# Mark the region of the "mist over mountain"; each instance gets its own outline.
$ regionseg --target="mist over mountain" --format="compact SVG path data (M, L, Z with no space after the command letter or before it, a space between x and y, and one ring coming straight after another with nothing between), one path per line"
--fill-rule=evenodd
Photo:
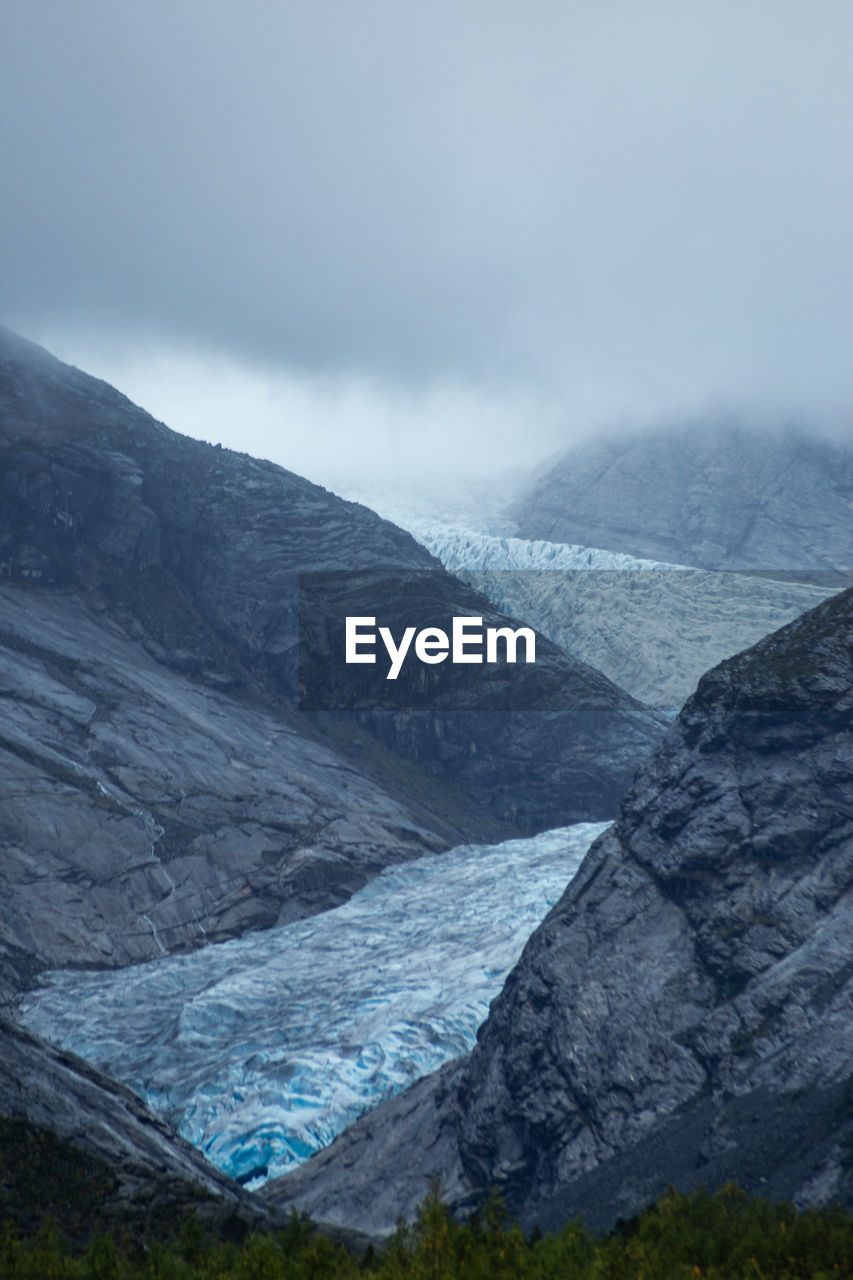
M660 723L610 682L540 637L536 665L500 665L476 685L457 667L425 699L414 674L398 681L420 704L385 707L375 693L312 715L298 710L300 571L337 571L335 594L304 603L313 642L322 650L334 618L374 612L398 634L425 603L440 615L479 614L496 624L508 621L483 598L449 575L411 535L277 466L177 436L110 388L5 331L0 336L0 546L4 688L3 764L8 800L3 812L3 942L11 989L37 966L76 963L119 965L297 917L339 903L386 864L473 837L481 839L611 815L636 761L660 734Z
M522 537L595 546L667 562L709 569L847 569L853 565L853 446L821 439L805 428L793 426L776 431L736 421L705 418L665 429L609 438L572 447L520 498L514 514Z
M206 438L245 448L245 398L224 392L215 430L198 421L207 372L235 365L256 379L258 409L279 376L303 389L353 385L376 389L376 433L354 412L349 439L314 416L317 452L360 454L364 438L399 447L412 470L429 451L408 448L422 415L385 434L382 409L392 402L438 402L430 417L449 467L496 450L513 463L560 447L560 439L620 418L636 421L719 402L812 410L850 405L850 172L842 161L849 144L851 13L844 0L822 0L807 9L755 0L746 8L617 4L614 10L541 3L530 13L472 0L462 8L445 0L415 11L374 0L368 21L325 4L307 9L248 0L239 9L153 0L130 13L103 0L53 7L49 24L27 0L5 0L10 17L0 57L0 114L13 123L2 141L8 199L0 209L5 321L89 369L84 351L143 355L149 387L172 381L163 401L141 389L133 397L183 431L182 405ZM289 406L270 406L262 454L288 466ZM506 437L495 442L494 420L472 426L478 404L516 401ZM471 409L442 431L446 401L461 393ZM152 368L151 351L177 367L174 379ZM106 367L113 385L136 386Z
M660 738L661 722L597 672L569 658L540 635L536 666L496 665L490 680L468 688L457 670L434 689L436 704L385 707L377 697L311 714L300 709L300 608L320 649L344 613L373 611L398 634L424 599L437 617L478 614L498 626L511 621L444 569L410 534L282 468L176 435L114 390L5 330L0 330L0 765L4 799L1 823L0 1000L8 1008L47 966L117 967L192 949L323 911L343 901L385 867L458 844L553 826L561 817L609 817L631 776L634 760ZM158 1161L142 1130L154 1123L144 1106L11 1026L3 1030L12 1075L0 1080L0 1104L23 1142L75 1142L117 1203L186 1204L195 1165L179 1144ZM199 1177L224 1211L267 1217L213 1172ZM299 574L333 574L337 592L300 600ZM399 683L417 701L418 681L409 675ZM521 710L512 710L512 683L517 670ZM18 1069L40 1085L14 1084ZM155 1144L175 1141L161 1124Z
M573 1212L606 1227L664 1188L734 1180L770 1197L853 1207L851 792L853 501L851 165L853 6L846 0L738 5L430 3L308 4L4 0L0 62L0 320L62 358L0 327L0 1206L41 1249L53 1214L77 1244L106 1212L125 1230L175 1223L188 1204L232 1231L286 1221L290 1206L380 1234L417 1208L436 1173L457 1214L477 1209L496 1184L526 1227L559 1228ZM507 643L499 661L468 664L419 656L464 618ZM345 663L346 619L374 618L377 664Z

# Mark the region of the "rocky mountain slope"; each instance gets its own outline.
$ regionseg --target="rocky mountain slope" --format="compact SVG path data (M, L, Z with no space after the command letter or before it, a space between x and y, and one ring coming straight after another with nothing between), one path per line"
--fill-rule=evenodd
M575 446L536 482L515 509L520 534L528 538L589 545L705 569L848 569L852 567L851 510L853 503L853 452L849 446L820 441L793 427L775 434L731 423L709 421Z
M11 990L37 965L122 965L197 946L327 907L346 897L385 865L441 847L441 821L432 825L328 747L308 737L284 716L158 661L105 611L74 592L0 585L0 774L4 786L0 817L0 954Z
M752 1192L809 1203L853 1202L853 965L853 590L847 590L707 674L630 790L617 823L594 844L566 892L531 939L481 1029L475 1050L372 1113L295 1173L267 1185L263 1194L275 1205L297 1204L320 1218L359 1221L373 1231L390 1231L399 1213L411 1214L435 1174L457 1209L471 1208L497 1183L526 1226L554 1227L578 1211L597 1227L632 1214L671 1183L682 1189L735 1179Z
M47 1211L73 1236L89 1231L96 1219L120 1213L125 1223L152 1224L158 1217L174 1224L190 1206L210 1223L242 1222L244 1227L271 1221L263 1205L207 1163L201 1155L148 1110L136 1095L68 1053L55 1049L15 1024L0 1018L0 1181L4 1214L30 1230Z
M470 838L489 838L612 814L640 755L660 736L658 721L608 681L541 638L535 667L500 667L469 689L459 668L426 700L413 675L398 683L405 704L385 706L381 697L331 699L325 711L299 710L300 620L321 650L344 613L375 613L399 635L426 581L430 607L439 616L479 612L495 623L508 622L471 589L449 575L409 533L275 465L176 435L111 388L0 329L0 694L0 769L7 801L0 816L3 904L0 910L0 998L19 988L38 966L78 963L114 966L226 937L336 905L386 864ZM300 573L336 573L334 594L314 593L300 611Z

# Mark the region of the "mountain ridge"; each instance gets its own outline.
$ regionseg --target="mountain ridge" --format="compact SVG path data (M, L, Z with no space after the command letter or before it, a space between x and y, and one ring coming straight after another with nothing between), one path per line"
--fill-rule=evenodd
M377 1231L390 1231L398 1213L409 1214L436 1175L457 1212L470 1210L497 1184L524 1226L553 1229L579 1211L598 1229L635 1213L672 1182L679 1190L736 1178L749 1191L807 1203L853 1203L853 1178L847 1153L853 1143L853 1114L849 1106L853 985L849 963L853 856L853 590L846 590L707 674L628 793L616 824L596 841L562 898L532 936L482 1025L475 1050L365 1118L304 1167L263 1188L264 1199L342 1220L351 1212Z
M5 330L0 335L0 688L5 708L0 760L11 798L0 818L4 846L2 933L6 999L36 964L122 964L295 918L340 902L386 864L472 839L491 839L612 813L640 754L658 738L662 723L599 674L569 659L540 636L540 662L528 671L504 666L481 690L468 690L458 671L444 678L451 694L438 710L385 709L376 697L357 710L345 705L317 715L299 710L299 572L337 571L340 595L315 605L319 644L333 604L342 613L384 612L391 626L400 615L405 574L424 573L439 609L508 621L395 525L277 466L175 434L116 391ZM515 716L495 704L494 692L511 691L514 679L525 689L525 711Z

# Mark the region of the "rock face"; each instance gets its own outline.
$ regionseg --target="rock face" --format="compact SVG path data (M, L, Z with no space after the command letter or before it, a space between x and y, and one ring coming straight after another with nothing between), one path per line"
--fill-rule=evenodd
M411 1214L435 1173L458 1209L472 1206L496 1183L526 1226L554 1227L578 1211L599 1228L634 1213L670 1183L682 1189L734 1179L753 1192L811 1203L833 1200L853 1205L853 963L853 591L847 590L707 674L627 796L618 822L595 843L565 894L530 940L484 1025L474 1051L367 1117L300 1170L264 1188L272 1204L296 1203L319 1217L354 1218L372 1230L390 1230L398 1213Z
M385 865L441 847L441 820L431 826L338 754L300 731L286 716L187 676L158 661L109 617L74 592L0 585L0 771L4 784L0 817L0 951L8 967L8 996L35 964L117 966L204 944L316 911L345 898Z
M401 753L446 778L456 780L522 834L531 834L560 823L614 812L641 756L648 751L649 731L660 733L666 721L628 696L597 670L563 651L540 634L535 639L535 662L500 663L495 666L409 661L393 683L385 678L386 658L374 665L346 667L326 655L343 652L342 618L371 616L377 599L393 603L394 636L426 622L450 637L453 615L473 615L479 628L499 630L509 622L485 597L443 572L320 574L321 590L302 593L304 624L300 679L306 706L317 706L334 715L349 713L389 750Z
M227 937L336 905L386 864L470 839L488 839L613 813L637 760L660 735L660 722L598 673L568 658L541 636L541 658L531 670L506 667L471 696L432 707L333 706L316 714L299 711L299 573L339 571L336 608L375 614L401 634L404 575L421 574L441 615L483 612L506 624L484 599L448 574L410 535L372 513L274 465L176 435L110 388L0 329L0 767L3 783L0 933L0 1001L22 986L35 967L76 963L115 966ZM315 600L315 632L322 637L331 603ZM513 672L523 685L522 712L513 713Z
M686 427L574 447L534 484L515 512L522 537L588 545L705 569L756 568L849 569L853 564L850 530L853 495L853 450L814 440L792 428L777 435L732 424L696 423Z

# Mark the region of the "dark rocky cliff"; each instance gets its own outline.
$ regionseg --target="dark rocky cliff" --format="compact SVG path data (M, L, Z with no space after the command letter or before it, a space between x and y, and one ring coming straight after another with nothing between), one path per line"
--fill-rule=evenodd
M444 614L480 612L507 621L448 573L415 540L362 507L266 462L176 435L111 388L0 329L0 1001L41 965L118 965L201 944L337 904L388 863L471 838L495 837L613 812L637 762L659 736L661 723L600 675L541 639L541 659L528 671L513 669L462 702L430 708L333 707L328 712L301 713L298 704L298 573L348 570L339 607L362 613L369 602L397 634L402 630L400 576L418 571ZM519 671L522 711L513 708L512 671ZM358 594L361 573L372 574L369 601ZM495 710L494 688L508 695Z
M95 1222L120 1215L125 1224L154 1227L158 1220L173 1229L184 1211L193 1208L211 1224L240 1223L245 1227L272 1223L263 1205L218 1171L143 1105L136 1095L68 1053L56 1049L16 1025L0 1018L0 1180L4 1215L30 1231L49 1213L72 1238L90 1232Z
M847 590L706 675L626 798L618 822L596 842L565 894L530 940L484 1025L475 1050L365 1118L301 1169L264 1189L271 1203L300 1205L319 1218L359 1220L368 1230L389 1230L399 1213L411 1214L435 1173L458 1209L470 1208L497 1183L524 1224L552 1228L579 1211L598 1227L632 1214L671 1183L682 1189L735 1179L752 1192L807 1203L853 1202L853 593Z
M793 428L773 433L735 424L707 422L573 447L537 481L516 509L519 531L524 537L587 545L708 569L848 569L852 567L851 508L853 501L853 453L849 445L825 443Z

